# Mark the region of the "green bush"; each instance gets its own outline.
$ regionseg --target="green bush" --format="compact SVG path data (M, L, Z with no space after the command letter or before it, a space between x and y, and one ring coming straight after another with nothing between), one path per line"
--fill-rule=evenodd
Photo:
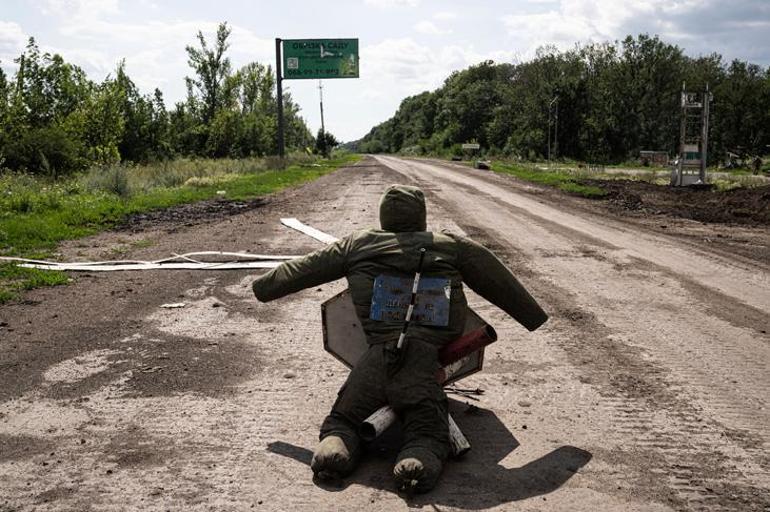
M92 192L104 192L116 195L121 198L129 198L132 194L132 188L129 182L129 168L124 165L117 164L109 166L91 168L83 178L86 189Z
M22 130L13 136L7 138L6 145L2 148L4 159L4 165L13 169L24 170L31 173L48 175L54 177L84 168L84 161L80 156L82 150L80 144L59 127L52 126L34 129Z

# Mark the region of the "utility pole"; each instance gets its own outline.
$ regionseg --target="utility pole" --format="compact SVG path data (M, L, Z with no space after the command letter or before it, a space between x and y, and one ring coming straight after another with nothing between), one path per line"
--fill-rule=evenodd
M553 107L558 99L558 95L550 101L548 105L548 136L547 159L550 167L551 159L551 118L553 111ZM554 136L554 147L556 145L558 125L557 124ZM558 111L557 109L556 117L556 121L558 124Z
M277 138L278 154L282 159L285 155L284 124L283 102L282 91L282 67L281 50L282 42L281 38L275 38L276 48L276 73L277 95L277 111L278 131Z
M549 107L548 113L547 138L547 161L550 168L551 154L551 115L550 104Z
M325 133L324 119L323 98L323 87L322 82L320 79L318 87L319 89L320 105L321 127L321 133Z
M710 107L711 95L708 84L707 82L703 98L703 107L701 121L702 125L701 144L701 151L702 159L701 157L700 178L701 182L706 183L706 174L708 150L708 140Z
M554 124L554 145L553 149L554 157L558 157L558 119L559 115L558 104L558 97L554 98L555 102Z
M23 85L25 74L26 69L25 68L25 54L21 54L19 61L19 69L17 75L16 88L16 92L19 98L23 98L24 85Z

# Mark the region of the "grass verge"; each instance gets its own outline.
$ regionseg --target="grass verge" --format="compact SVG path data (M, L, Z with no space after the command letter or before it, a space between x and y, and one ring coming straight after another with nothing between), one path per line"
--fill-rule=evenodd
M605 196L606 192L601 188L594 186L581 184L576 176L566 172L555 170L545 170L535 169L516 164L497 162L493 162L491 166L492 170L496 172L512 175L523 180L556 188L569 193L589 198L600 198Z
M0 263L0 304L19 298L19 292L45 286L55 286L65 284L70 281L67 275L63 272L21 268L12 263Z
M310 181L357 160L358 155L342 154L330 160L304 159L281 170L266 168L274 162L254 159L249 161L196 161L137 167L118 166L90 171L86 174L61 181L53 182L27 175L0 174L0 255L33 258L47 258L59 242L86 236L111 228L131 214L219 197L236 200L258 197ZM21 291L43 286L59 285L69 281L65 273L23 269L11 264L0 264L0 304L15 299Z

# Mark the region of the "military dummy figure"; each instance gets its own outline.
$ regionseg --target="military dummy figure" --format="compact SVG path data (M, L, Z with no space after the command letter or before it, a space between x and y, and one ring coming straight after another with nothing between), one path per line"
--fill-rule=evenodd
M394 476L399 489L408 492L424 492L433 488L450 451L447 398L436 378L439 348L462 335L467 305L463 290L463 282L480 295L505 311L531 331L547 321L547 316L507 268L486 248L466 238L451 234L426 232L426 209L423 192L415 187L392 185L385 191L380 203L380 229L358 231L318 251L283 264L257 279L253 285L254 296L265 302L311 287L346 277L354 305L370 347L350 373L321 429L320 442L313 455L311 468L319 479L338 479L350 474L359 460L362 442L357 432L363 421L373 412L387 404L395 411L402 425L403 443L394 468ZM395 347L405 320L376 314L372 307L373 291L376 285L393 278L414 279L422 249L426 249L421 272L424 281L442 281L449 315L440 322L412 318L402 350Z

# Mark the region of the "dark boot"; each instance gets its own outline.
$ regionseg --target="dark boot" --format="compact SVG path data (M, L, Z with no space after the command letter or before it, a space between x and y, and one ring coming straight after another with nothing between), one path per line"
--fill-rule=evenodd
M442 469L442 463L448 456L450 449L447 409L448 403L442 388L437 382L435 376L438 369L438 347L417 339L409 339L402 367L391 379L387 388L388 401L398 415L402 423L404 442L394 470L394 477L400 491L407 493L420 493L429 491L436 485Z
M361 441L357 431L362 422L370 415L386 403L384 388L384 371L380 346L368 350L351 372L346 382L340 390L335 404L321 426L320 438L322 439L316 450L310 466L319 479L333 480L347 476L353 471L360 457Z
M324 438L319 444L314 452L311 462L311 468L316 476L321 480L330 481L338 480L350 474L353 470L356 462L342 439L343 438L331 435Z
M428 450L418 449L408 449L403 451L399 454L398 459L393 471L394 477L398 491L409 495L417 493L424 493L433 489L438 481L442 468L442 464L441 460Z

